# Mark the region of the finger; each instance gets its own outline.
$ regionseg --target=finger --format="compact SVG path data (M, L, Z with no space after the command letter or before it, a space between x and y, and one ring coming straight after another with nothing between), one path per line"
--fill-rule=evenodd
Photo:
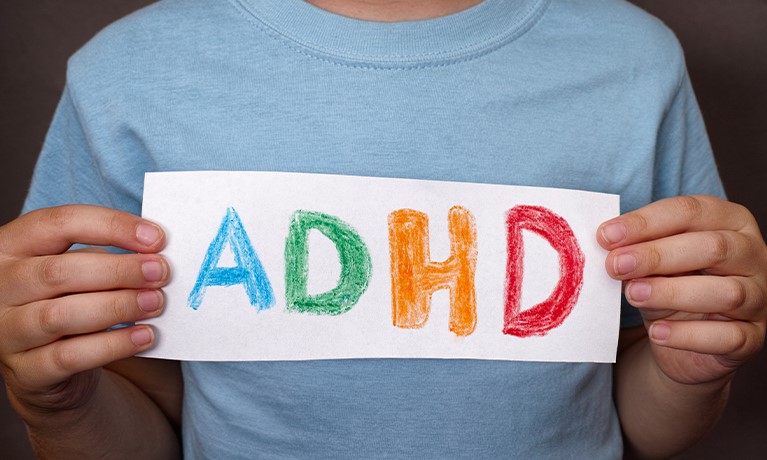
M685 196L663 199L636 210L610 220L600 225L597 234L598 241L606 250L687 232L718 230L743 231L752 235L759 235L758 227L751 213L743 206L713 197L700 195L698 196Z
M60 255L20 259L12 263L5 276L0 279L0 289L4 294L4 302L10 305L23 305L31 302L58 297L62 295L85 292L114 290L127 288L132 289L153 289L163 287L167 282L170 275L169 265L163 257L153 254L120 254L76 252L70 252ZM21 284L25 285L24 289L16 288Z
M102 246L113 246L136 252L157 252L164 246L165 234L159 226L146 220L127 213L107 208L85 205L66 205L36 210L24 215L4 226L0 232L0 251L8 255L26 256L58 254L67 250L74 243Z
M699 271L704 271L708 274L725 275L752 275L758 273L761 269L760 265L752 262L749 256L760 253L756 240L743 234L731 231L709 231L680 234L652 241L615 249L609 253L605 261L607 270L614 278L623 280L656 275L668 275ZM743 259L749 259L745 264Z
M158 290L122 290L72 295L56 299L37 302L24 307L11 309L5 318L6 324L16 325L4 335L5 349L17 352L28 350L49 344L63 337L98 332L119 324L133 322L158 316L162 310L164 299L162 292Z
M24 352L13 356L11 364L14 370L14 375L19 384L27 388L43 387L57 384L78 373L101 367L115 361L128 358L151 347L154 341L154 333L150 327L142 325L74 337L54 342L48 345Z
M765 313L761 307L764 303L761 292L751 279L742 277L690 276L668 278L660 277L639 279L630 281L625 288L626 299L634 306L643 310L651 316L653 310L672 310L690 313L717 314L734 320L757 321L763 319Z
M655 344L671 348L705 354L719 355L735 361L744 361L757 353L762 347L764 334L756 324L739 321L656 321L649 328L648 335Z

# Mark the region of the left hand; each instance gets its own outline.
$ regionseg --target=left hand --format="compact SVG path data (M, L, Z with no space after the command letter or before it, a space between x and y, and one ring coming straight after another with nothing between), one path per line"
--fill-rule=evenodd
M611 277L623 281L626 296L630 303L641 311L650 339L650 346L657 365L668 378L682 384L711 383L722 380L728 381L733 372L760 351L764 343L767 324L767 248L752 214L742 206L709 196L686 196L661 200L606 222L599 227L598 243L610 252L606 260L606 268Z

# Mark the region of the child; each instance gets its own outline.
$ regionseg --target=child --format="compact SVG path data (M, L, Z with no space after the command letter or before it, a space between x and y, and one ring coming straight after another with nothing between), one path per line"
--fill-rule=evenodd
M619 458L625 449L639 456L665 457L686 447L712 425L723 408L733 372L763 346L767 303L767 249L749 212L715 197L723 194L678 45L668 30L627 3L619 0L455 0L433 1L164 0L110 27L71 59L67 85L40 159L26 207L31 212L0 229L0 360L12 403L27 424L41 456L166 458L181 453L173 428L181 424L184 455L190 458L312 457L448 457ZM457 360L356 360L285 362L217 363L125 359L152 346L155 333L144 325L104 332L110 325L159 316L170 265L156 253L165 245L161 228L138 218L144 171L211 169L293 171L561 187L621 194L624 215L602 225L595 237L610 252L605 262L609 275L624 281L629 304L624 306L618 364L548 363ZM72 243L114 246L138 253L66 252Z

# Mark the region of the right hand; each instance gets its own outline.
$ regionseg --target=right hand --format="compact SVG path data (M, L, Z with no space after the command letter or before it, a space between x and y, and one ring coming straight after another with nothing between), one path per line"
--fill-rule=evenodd
M106 331L112 326L156 317L161 313L163 302L162 288L169 280L169 264L157 253L165 246L165 234L158 226L133 215L110 209L84 205L68 205L34 211L0 227L0 370L7 386L10 399L22 416L31 412L40 414L75 409L87 404L98 385L102 366L130 357L151 347L154 340L153 330L144 324ZM115 246L137 254L111 254L101 250L68 251L73 243L100 246Z

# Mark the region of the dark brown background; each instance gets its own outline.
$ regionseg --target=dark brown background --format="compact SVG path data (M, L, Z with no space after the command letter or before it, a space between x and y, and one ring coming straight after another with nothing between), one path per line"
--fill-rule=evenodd
M767 0L634 0L637 4L663 19L678 35L685 49L693 84L698 95L727 190L732 200L747 205L757 217L763 230L767 227L767 48ZM0 0L0 224L12 220L20 210L35 160L63 85L66 59L98 30L119 17L152 2L148 0ZM680 459L767 458L767 351L763 353L741 370L735 382L732 400L719 426L698 446ZM23 426L0 395L0 459L34 459L27 444Z

